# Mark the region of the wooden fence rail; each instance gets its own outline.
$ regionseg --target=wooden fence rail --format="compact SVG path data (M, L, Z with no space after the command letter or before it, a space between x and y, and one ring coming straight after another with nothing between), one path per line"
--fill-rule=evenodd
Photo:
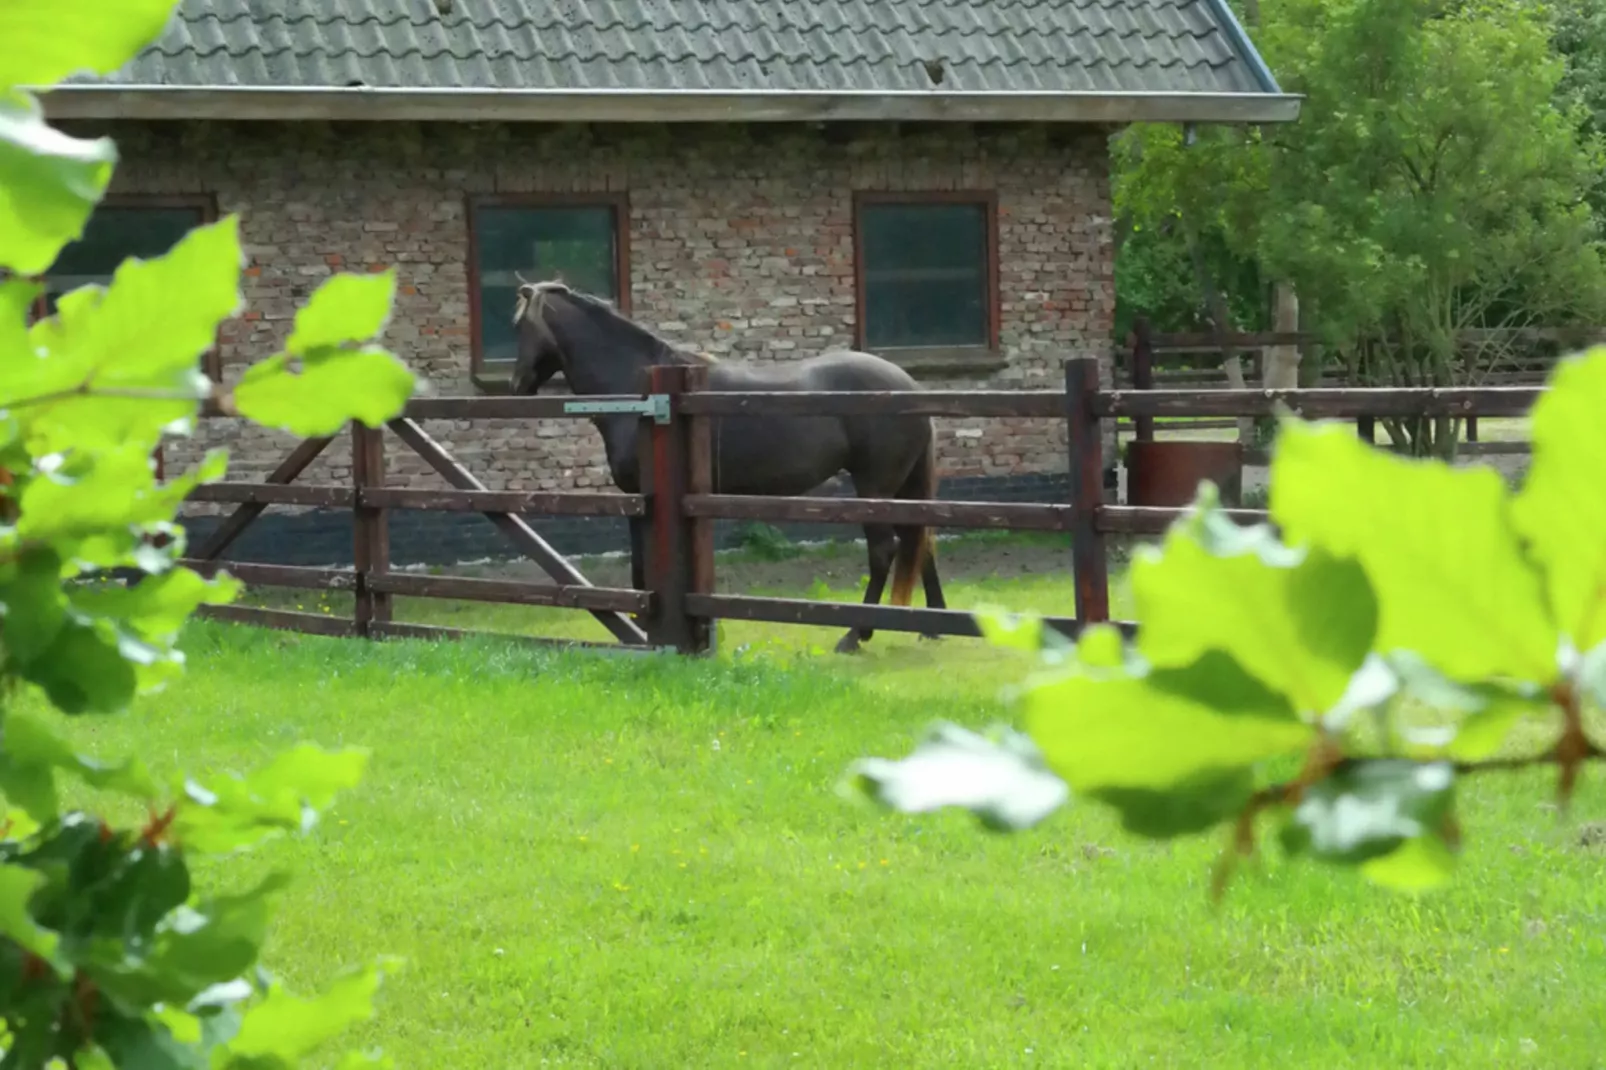
M1526 413L1543 391L1534 385L1438 389L1320 388L1288 391L1148 389L1101 390L1096 359L1068 359L1062 390L778 393L709 391L704 368L653 367L639 397L453 397L415 400L386 429L352 428L351 485L293 485L333 439L303 441L263 482L223 482L198 488L190 499L238 506L185 562L210 575L224 568L252 586L354 592L352 618L241 606L207 607L207 615L226 620L339 636L459 638L467 631L394 621L394 598L444 599L565 608L591 613L614 637L615 644L576 644L616 650L672 649L693 654L711 650L716 619L734 619L961 636L980 634L973 616L962 610L840 603L716 592L713 521L921 524L949 528L1068 532L1075 614L1048 618L1049 625L1073 637L1088 622L1110 620L1107 537L1161 534L1186 509L1122 506L1104 501L1104 421L1128 419L1141 423L1165 416L1243 417L1293 410L1310 418L1358 420L1418 416L1517 416ZM717 493L710 460L713 423L723 418L782 415L830 415L1054 418L1067 421L1069 492L1062 502L1018 503L736 495ZM601 406L641 414L642 493L491 491L422 429L421 419L586 419ZM391 570L388 525L396 509L483 514L550 576L550 583L423 575ZM352 509L354 519L353 568L322 568L225 561L221 557L270 504ZM647 524L643 589L596 587L537 533L527 514L624 518ZM395 441L416 453L451 486L449 490L387 487L386 441ZM1241 524L1265 520L1263 510L1230 510Z

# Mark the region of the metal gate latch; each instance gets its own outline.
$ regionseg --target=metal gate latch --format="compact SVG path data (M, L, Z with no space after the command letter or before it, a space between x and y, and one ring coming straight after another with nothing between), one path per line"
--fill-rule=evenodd
M639 400L579 401L565 402L564 414L592 415L632 414L651 417L656 424L667 424L671 422L670 399L668 394L650 394Z

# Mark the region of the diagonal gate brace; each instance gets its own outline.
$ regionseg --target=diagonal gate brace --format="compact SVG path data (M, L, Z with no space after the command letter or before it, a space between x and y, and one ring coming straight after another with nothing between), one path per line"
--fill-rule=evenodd
M555 580L571 586L594 586L562 555L555 550L520 517L506 512L484 512L485 516L515 544ZM460 490L485 491L486 486L454 459L446 449L432 439L414 420L404 417L389 422L390 429L453 486ZM592 615L622 643L630 645L648 645L648 635L626 616L617 612L592 610Z

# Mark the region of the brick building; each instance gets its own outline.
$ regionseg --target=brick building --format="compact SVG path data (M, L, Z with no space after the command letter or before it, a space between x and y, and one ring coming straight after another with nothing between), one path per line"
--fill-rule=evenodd
M1108 135L1129 121L1274 122L1294 119L1299 101L1282 93L1222 0L830 0L183 0L166 36L110 79L76 79L45 97L46 113L68 130L116 136L122 157L109 199L48 277L53 294L108 275L123 256L159 254L196 221L238 212L247 259L244 314L225 328L209 368L228 381L283 342L295 308L330 271L398 268L400 292L386 341L442 394L503 390L513 352L513 276L564 278L609 297L661 335L720 354L783 361L846 345L881 352L936 387L1053 386L1067 354L1110 354L1114 298ZM597 434L584 422L490 423L430 427L467 466L497 490L609 486ZM1065 469L1063 427L1054 421L942 421L939 430L945 496L1040 496ZM287 436L215 421L196 440L168 447L170 464L227 444L235 478L259 478L294 445ZM399 557L472 555L489 527L476 518L396 518L436 528L396 532ZM322 517L284 519L280 546L242 547L242 555L329 560ZM345 451L334 446L304 480L347 479ZM435 477L396 452L394 481L432 486Z

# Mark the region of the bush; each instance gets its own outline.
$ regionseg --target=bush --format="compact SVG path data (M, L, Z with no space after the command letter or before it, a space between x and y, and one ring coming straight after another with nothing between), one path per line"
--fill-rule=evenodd
M0 452L0 787L7 809L0 839L0 1001L5 1067L287 1068L369 1013L384 963L344 976L317 999L298 999L256 967L274 893L286 882L283 872L216 894L197 889L189 863L197 855L233 855L276 835L306 833L339 792L359 782L365 755L298 745L249 775L158 782L136 756L110 763L76 753L48 718L17 708L18 693L34 689L64 716L113 715L182 672L178 633L197 606L229 601L239 588L226 574L210 582L178 564L186 543L176 510L195 485L222 477L225 457L212 453L195 470L158 484L151 457L164 435L188 433L203 401L296 435L332 435L354 417L374 426L401 411L414 378L394 356L371 343L388 319L394 284L390 273L330 278L298 314L286 350L251 367L232 391L213 387L198 362L240 303L241 250L234 216L192 231L162 258L124 261L108 287L89 285L62 296L55 314L30 326L26 317L41 288L24 277L42 273L81 231L109 182L118 155L111 139L75 139L49 127L25 86L50 86L77 70L112 72L161 34L173 0L90 5L82 0L7 0L0 17L0 269ZM88 809L62 807L63 780L134 800L149 816L127 827ZM80 582L133 569L137 584ZM378 1057L352 1053L341 1066L371 1065Z

